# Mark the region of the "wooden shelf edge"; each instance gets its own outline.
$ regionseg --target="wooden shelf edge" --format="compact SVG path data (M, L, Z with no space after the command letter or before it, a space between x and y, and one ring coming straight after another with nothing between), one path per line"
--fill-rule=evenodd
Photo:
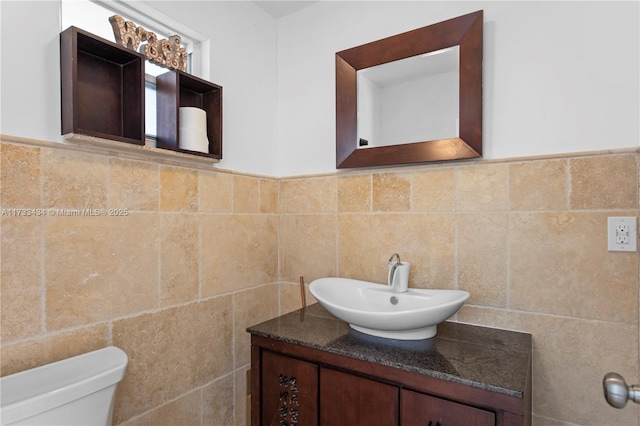
M152 161L163 164L201 168L219 163L219 159L196 155L191 155L186 153L163 149L145 145L146 146L132 144L91 136L70 133L63 136L63 142L67 144L80 145L86 147L89 152L126 158L130 159Z

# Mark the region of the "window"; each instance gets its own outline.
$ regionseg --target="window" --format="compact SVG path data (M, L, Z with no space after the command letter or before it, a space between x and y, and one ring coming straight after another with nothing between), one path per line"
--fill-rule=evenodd
M109 17L117 14L156 34L160 38L167 38L172 35L178 34L181 38L181 45L186 48L188 56L187 72L201 77L199 56L201 45L205 38L170 18L164 16L156 10L138 2L134 4L119 1L79 0L61 0L61 17L62 31L71 26L75 26L108 40L115 42L113 30L109 21ZM145 126L147 139L154 145L157 133L156 118L156 76L165 73L167 69L146 61L145 66ZM171 27L164 24L168 22ZM175 27L180 27L178 31Z

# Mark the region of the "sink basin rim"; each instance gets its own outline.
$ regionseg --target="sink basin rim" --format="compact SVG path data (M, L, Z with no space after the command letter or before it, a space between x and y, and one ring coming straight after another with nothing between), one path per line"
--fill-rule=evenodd
M405 293L395 293L386 285L346 278L329 277L315 280L310 284L309 289L318 302L331 313L349 324L354 329L375 336L404 340L417 340L433 337L436 332L436 326L456 313L470 296L468 292L461 290L423 289L410 289ZM356 291L361 293L372 289L376 294L368 291L369 298L376 297L384 301L376 307L358 307L350 306L348 302L359 303L353 298ZM400 310L393 307L389 301L395 295L400 302L406 304L408 300L413 303L417 300L432 299L435 305L427 303L422 306ZM327 298L332 297L344 302L343 305ZM379 308L390 309L387 311L380 311ZM361 300L360 303L369 302Z

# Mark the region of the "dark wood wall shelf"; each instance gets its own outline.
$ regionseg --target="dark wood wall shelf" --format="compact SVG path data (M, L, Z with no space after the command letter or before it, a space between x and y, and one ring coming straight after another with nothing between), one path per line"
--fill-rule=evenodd
M144 112L144 56L134 51L75 27L70 27L60 34L62 134L77 134L109 139L139 145L145 145Z
M170 150L218 159L222 159L222 87L199 78L180 71L171 71L157 77L157 147ZM205 110L207 114L207 136L209 140L209 152L205 153L181 149L179 138L179 107L197 107Z

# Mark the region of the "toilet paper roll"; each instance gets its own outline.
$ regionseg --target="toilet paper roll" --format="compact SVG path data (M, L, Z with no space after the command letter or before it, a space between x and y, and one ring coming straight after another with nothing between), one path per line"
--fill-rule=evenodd
M209 153L209 142L207 136L207 130L206 111L196 107L181 107L179 110L179 147L182 149L206 153Z

